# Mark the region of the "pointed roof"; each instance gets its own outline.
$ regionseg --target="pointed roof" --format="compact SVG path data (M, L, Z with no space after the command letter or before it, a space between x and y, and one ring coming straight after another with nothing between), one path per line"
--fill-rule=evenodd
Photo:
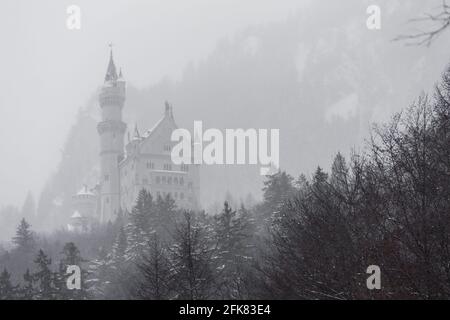
M135 124L133 136L132 140L140 140L141 137L138 129L137 122Z
M75 211L71 216L72 219L77 219L82 217L82 215L77 211Z
M111 81L115 81L119 78L118 77L115 64L113 59L113 55L112 48L111 46L110 53L110 57L108 66L107 71L105 77L105 82Z

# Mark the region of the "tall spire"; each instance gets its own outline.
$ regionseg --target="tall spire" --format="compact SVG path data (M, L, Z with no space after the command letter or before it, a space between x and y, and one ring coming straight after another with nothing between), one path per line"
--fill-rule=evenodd
M112 44L109 44L110 48L110 58L107 70L105 77L105 82L110 81L115 81L119 78L118 77L115 64L113 58Z

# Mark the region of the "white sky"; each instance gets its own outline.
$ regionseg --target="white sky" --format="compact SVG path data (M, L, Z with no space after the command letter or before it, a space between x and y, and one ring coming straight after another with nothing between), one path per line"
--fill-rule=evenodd
M84 105L94 90L102 82L108 59L108 43L113 41L116 64L123 67L125 78L134 85L141 87L154 83L166 76L177 79L188 62L204 58L211 52L218 40L224 37L230 37L247 26L285 19L288 15L295 12L305 0L145 0L139 1L125 0L65 1L2 0L0 8L0 173L0 206L8 204L20 205L23 201L27 191L31 190L36 198L42 185L59 162L61 147L78 108ZM82 12L81 31L71 31L66 28L66 8L72 4L80 6Z

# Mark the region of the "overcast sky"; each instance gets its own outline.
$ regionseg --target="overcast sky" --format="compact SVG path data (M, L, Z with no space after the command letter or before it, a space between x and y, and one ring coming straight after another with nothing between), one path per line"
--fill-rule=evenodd
M119 66L123 66L126 79L135 86L142 87L156 82L165 77L178 79L187 63L204 58L211 52L218 40L229 37L247 26L284 19L301 8L308 0L188 0L133 1L129 0L63 1L59 0L45 1L2 0L0 14L0 38L2 42L0 49L0 146L1 157L0 164L0 206L8 204L20 205L29 189L37 198L40 188L59 162L61 149L70 125L74 122L77 109L86 104L87 99L102 82L108 59L108 43L113 41L116 61ZM70 30L66 29L67 7L72 4L79 5L82 15L81 30Z

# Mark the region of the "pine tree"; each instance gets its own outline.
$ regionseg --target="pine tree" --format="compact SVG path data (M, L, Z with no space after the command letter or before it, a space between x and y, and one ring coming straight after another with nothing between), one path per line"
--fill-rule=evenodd
M127 236L124 227L120 227L117 237L112 247L112 259L113 259L115 263L119 263L120 264L125 262L126 260L126 254L128 246Z
M237 216L236 212L229 206L228 202L224 202L224 207L221 213L215 217L214 231L217 245L217 267L220 272L220 282L219 284L221 292L223 298L230 299L242 298L242 282L244 269L248 262L247 248L246 247L249 234L250 220L244 220L248 217L244 207L242 212L245 216Z
M170 235L174 232L174 228L177 212L175 201L168 193L165 197L159 196L156 201L155 206L155 211L151 221L151 230L153 230L160 241L167 244L172 240Z
M264 194L264 204L266 208L273 212L279 209L279 208L285 201L290 199L291 197L295 195L295 189L293 185L293 179L290 175L285 172L279 172L272 175L268 176L266 181L264 181L264 186L263 190Z
M23 276L24 282L20 290L20 296L22 300L32 300L34 296L35 292L33 284L34 282L33 277L29 270L28 268Z
M96 260L92 261L89 267L88 283L89 287L88 291L92 296L107 299L127 299L130 295L130 288L132 288L134 283L135 263L128 260L128 246L127 235L123 226L121 227L112 246L111 252L107 253L102 250Z
M16 298L16 287L13 286L10 279L10 274L6 269L6 267L0 275L0 300L12 300Z
M24 251L26 252L30 251L34 248L35 244L33 233L30 229L30 225L23 217L16 231L16 235L12 240L14 244L16 244L18 250Z
M37 286L36 298L42 300L49 300L57 298L57 287L55 283L55 274L50 270L51 264L51 259L40 249L36 258L34 262L37 266L37 271L33 274L33 278L36 282Z
M153 204L153 200L150 192L145 189L141 189L138 195L137 200L135 205L132 209L130 216L130 221L135 227L139 228L143 231L148 231L150 227L150 219L152 212Z
M129 218L130 222L127 226L128 245L127 252L127 259L131 262L139 262L146 250L146 245L149 240L150 225L152 218L152 214L154 214L153 205L153 200L151 194L143 188L139 193L136 204L132 209Z
M238 218L240 219L240 223L242 232L242 236L245 247L243 253L244 254L248 255L248 259L249 258L254 255L256 238L257 236L257 229L256 220L253 211L244 206L242 203L238 213Z

